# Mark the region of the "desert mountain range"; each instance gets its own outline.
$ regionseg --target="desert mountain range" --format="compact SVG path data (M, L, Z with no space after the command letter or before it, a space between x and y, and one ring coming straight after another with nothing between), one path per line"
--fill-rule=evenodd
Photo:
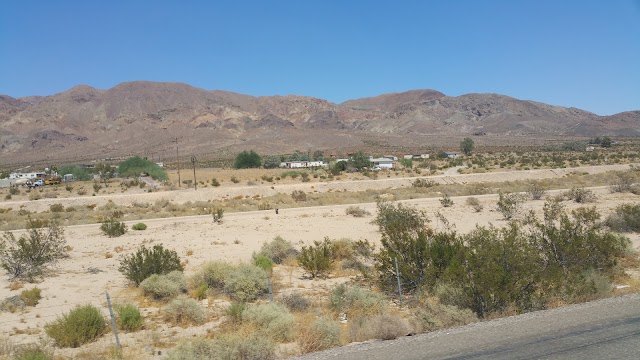
M175 156L175 143L170 142L177 138L182 156L221 158L244 149L254 149L263 153L287 153L295 150L356 148L364 146L403 147L457 146L457 141L466 136L475 136L480 143L498 138L516 144L527 139L538 139L595 136L640 136L640 111L625 112L609 116L601 116L579 109L556 106L494 94L469 94L453 97L434 90L415 90L347 101L339 105L319 98L293 95L257 97L224 91L209 91L184 84L137 81L124 83L104 91L82 84L60 94L17 98L0 94L0 165L44 161L67 162L142 154L161 160Z

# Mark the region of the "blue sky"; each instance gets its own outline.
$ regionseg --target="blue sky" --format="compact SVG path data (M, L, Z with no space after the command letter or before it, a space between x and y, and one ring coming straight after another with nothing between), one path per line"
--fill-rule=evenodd
M448 95L458 95L474 92L490 92L559 105L579 107L602 115L640 108L640 0L508 0L358 1L352 0L238 1L30 1L4 2L0 11L0 93L16 97L31 95L49 95L82 84L104 89L125 81L139 80L184 82L201 88L227 90L254 95L308 95L339 102L349 99L422 88L436 89Z

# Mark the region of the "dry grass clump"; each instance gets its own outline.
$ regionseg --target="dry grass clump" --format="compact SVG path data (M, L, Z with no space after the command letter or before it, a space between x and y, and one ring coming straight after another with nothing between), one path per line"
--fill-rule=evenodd
M300 322L296 339L302 353L307 353L329 349L340 345L341 332L341 328L339 323L326 317L321 317L311 320L307 317Z
M270 339L254 334L247 336L243 334L230 334L211 340L203 338L195 338L181 344L169 352L167 360L198 360L221 359L234 359L271 360L275 359L275 348Z
M187 291L187 283L183 274L181 271L173 271L167 274L154 274L149 277L140 283L139 287L141 288L146 295L150 295L156 300L167 300L175 297Z
M311 303L309 299L303 295L296 292L291 292L293 293L286 294L280 297L279 302L285 306L291 311L298 312L303 312L309 309Z
M42 298L41 294L41 290L37 287L35 287L29 290L23 290L20 295L20 297L26 306L35 306L40 302L38 301Z
M285 306L273 303L266 304L250 305L242 312L242 322L258 327L258 333L275 341L280 342L285 342L292 341L294 337L294 317Z
M412 331L409 322L405 319L397 315L383 314L370 317L363 317L350 320L349 327L349 337L350 341L364 341L372 339L387 340L395 339L399 337L409 335Z
M413 315L418 322L421 331L427 332L450 327L464 325L478 320L476 315L469 309L451 305L444 304L436 297L426 297L418 300L419 302L413 310Z
M484 208L483 206L477 198L473 197L470 197L466 199L466 205L471 206L474 211L477 212L481 212Z
M372 291L358 286L345 284L340 284L332 289L330 294L329 305L331 309L337 313L345 313L349 318L364 316L382 314L386 307L386 298L381 294L372 292Z

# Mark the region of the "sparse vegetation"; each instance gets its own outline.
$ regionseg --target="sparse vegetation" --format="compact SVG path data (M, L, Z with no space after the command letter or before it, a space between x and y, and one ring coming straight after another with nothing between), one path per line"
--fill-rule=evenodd
M100 226L100 230L106 235L111 238L114 237L118 237L123 235L126 233L127 229L126 225L122 222L118 221L118 217L112 215L104 220Z
M311 277L314 278L324 275L330 270L333 262L333 248L329 239L325 238L322 242L318 241L314 241L314 245L303 246L298 257L298 262L303 269L308 272Z
M260 253L254 254L254 258L259 255L263 255L272 260L276 264L281 264L285 259L289 257L296 256L298 253L290 242L284 239L280 236L276 236L271 242L265 242L262 246Z
M26 306L36 306L42 298L41 293L41 289L37 288L39 287L35 287L29 290L23 290L20 295L21 300L23 301Z
M444 193L440 200L441 205L444 207L450 207L454 205L454 203L453 201L447 193Z
M134 305L130 304L115 306L115 311L117 315L117 325L119 329L129 332L134 332L139 330L143 328L144 323L144 319L138 307Z
M153 274L141 282L139 286L144 292L145 294L150 295L157 300L167 300L175 297L187 291L187 284L184 276L181 271L176 270L165 274Z
M472 207L475 212L483 212L481 211L485 208L483 206L477 198L473 197L469 197L466 199L466 203L467 205Z
M224 291L234 300L244 302L253 301L263 294L267 293L267 273L262 269L252 264L241 264L229 272L227 277L224 281Z
M640 204L622 204L617 207L612 214L610 214L606 220L606 225L614 231L623 232L640 232Z
M242 321L253 325L257 327L262 335L271 339L277 342L285 342L292 341L294 336L294 317L287 308L279 304L271 303L267 304L249 305L242 313Z
M574 187L565 193L566 197L576 202L581 204L595 202L596 200L596 196L594 192L588 189L583 188L579 187Z
M539 200L543 198L547 192L540 182L534 181L529 184L529 186L527 190L532 200Z
M133 225L132 224L132 229L136 231L142 231L147 229L147 225L143 223L137 223Z
M371 213L366 210L361 208L357 206L350 206L345 209L345 213L354 217L362 217L371 215Z
M165 320L175 325L202 324L208 319L205 311L198 301L185 297L178 297L165 306L162 310Z
M514 218L520 211L522 200L520 194L514 193L505 193L499 192L499 199L497 203L497 209L502 215L504 219L508 220Z

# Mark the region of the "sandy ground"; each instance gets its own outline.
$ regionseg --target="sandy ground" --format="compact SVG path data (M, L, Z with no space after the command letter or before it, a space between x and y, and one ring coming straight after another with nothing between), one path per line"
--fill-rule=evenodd
M346 205L283 209L277 214L272 210L225 214L222 224L215 224L209 215L144 220L148 227L145 231L130 231L119 238L108 238L102 234L97 224L70 226L65 229L68 242L72 248L71 256L58 264L53 275L36 284L42 291L43 298L39 304L23 313L0 313L0 334L9 338L13 344L34 343L44 334L42 326L79 304L93 303L107 313L105 305L105 291L109 292L116 304L140 299L128 287L126 279L118 272L119 256L132 252L140 245L161 244L176 251L186 263L186 275L193 273L198 266L209 260L223 260L233 262L248 261L252 253L260 248L263 243L279 235L299 246L327 237L333 238L365 239L377 244L380 237L375 226L371 223L373 215L360 218L345 215ZM424 210L432 220L432 227L441 227L434 214L438 211L461 232L468 232L478 225L504 225L501 215L495 210L496 195L476 196L486 208L478 214L465 204L465 197L453 197L454 206L442 209L438 199L432 198L403 201ZM232 196L236 193L245 194L251 190L268 192L274 190L267 186L226 189L187 190L170 192L108 197L119 203L166 198L184 201L201 199L205 196ZM142 349L153 345L157 336L184 337L203 333L216 326L213 322L203 326L187 329L160 327L131 334L121 334L121 343L130 348ZM455 175L438 178L443 181L451 180L468 182L542 178L546 176L560 176L576 169L560 170L537 170L527 172L496 174ZM279 269L280 279L276 292L290 286L303 291L332 285L335 279L321 281L304 279L302 271ZM382 186L402 186L401 182L410 183L409 179L397 179L391 185L382 180L313 184L316 189L343 188L350 190ZM599 199L595 204L602 213L607 213L621 203L635 200L635 194L612 194L605 188L596 188ZM1 277L4 286L0 287L0 300L16 295L22 290L9 290L9 278L5 275ZM529 210L541 213L543 201L529 201L524 204L523 213ZM98 343L86 346L108 346L114 342L111 336L105 336ZM48 199L25 204L28 208L39 209ZM375 203L358 205L375 215ZM594 172L609 171L612 167L593 167L588 170ZM93 203L108 199L99 196L88 198ZM640 248L639 237L633 235L634 248ZM59 350L59 354L72 354L79 350ZM85 198L76 198L67 202L83 202ZM576 203L564 202L570 208L578 207ZM148 313L157 311L153 306L149 306ZM34 284L25 284L24 289L32 288ZM276 192L289 192L280 187ZM296 184L296 189L308 184ZM137 221L126 222L129 227ZM215 308L215 301L207 305Z

